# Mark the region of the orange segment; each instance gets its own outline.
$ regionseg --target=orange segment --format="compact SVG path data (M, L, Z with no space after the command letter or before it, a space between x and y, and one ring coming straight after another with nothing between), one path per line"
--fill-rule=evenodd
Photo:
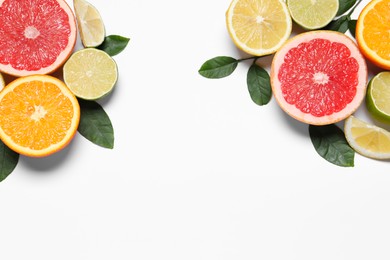
M36 75L18 78L6 86L0 93L0 138L7 146L16 152L23 155L35 157L47 156L56 152L63 148L71 141L77 130L80 118L80 108L76 98L62 81L51 76L45 75Z
M390 69L390 15L389 17L390 9L390 0L373 0L366 5L358 17L356 28L356 39L362 53L372 62L378 66L385 69Z

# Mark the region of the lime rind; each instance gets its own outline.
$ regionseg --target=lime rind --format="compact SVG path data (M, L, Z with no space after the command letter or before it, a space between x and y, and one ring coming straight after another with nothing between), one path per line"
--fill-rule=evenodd
M63 70L63 77L66 84L76 97L86 100L98 100L108 95L114 88L118 79L118 70L117 65L114 59L104 51L94 48L85 48L75 52L64 65Z
M309 30L313 30L322 28L329 24L336 16L339 8L339 1L337 0L288 0L287 5L291 16L295 23L299 25L303 28Z
M385 71L379 73L372 78L369 82L366 97L366 107L372 117L377 120L383 123L390 124L390 106L387 101L390 100L390 72Z

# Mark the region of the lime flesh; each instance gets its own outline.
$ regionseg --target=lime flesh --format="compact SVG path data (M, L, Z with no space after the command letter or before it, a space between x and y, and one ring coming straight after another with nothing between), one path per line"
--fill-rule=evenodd
M381 122L385 123L390 124L390 72L386 71L379 73L372 78L369 83L367 92L366 97L366 105L367 109L374 118Z
M319 29L324 27L332 21L335 17L338 11L339 5L339 0L288 0L287 3L292 19L299 25L304 28L310 30Z

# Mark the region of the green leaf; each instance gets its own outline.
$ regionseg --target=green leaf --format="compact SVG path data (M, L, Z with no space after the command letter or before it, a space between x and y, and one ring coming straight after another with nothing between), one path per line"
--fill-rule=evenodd
M351 18L347 15L345 15L338 18L339 19L334 20L325 27L325 29L335 31L342 32L340 33L345 33L348 29L348 23L350 19Z
M257 104L261 106L267 104L270 100L272 95L272 91L270 83L270 78L268 72L262 68L255 64L252 64L248 71L247 76L247 84L250 95L253 101Z
M88 101L79 99L81 113L80 116L80 121L78 129L78 132L87 139L99 146L112 149L114 145L114 131L110 119L104 110L101 105L94 101Z
M226 77L233 73L233 72L236 68L238 64L238 60L231 57L223 56L218 56L207 61L203 64L199 70L200 75L207 78L214 79Z
M116 35L111 35L105 37L104 41L98 48L104 51L110 55L110 56L114 56L118 54L123 51L126 47L130 39L122 36Z
M336 165L344 167L354 167L354 158L355 152L349 145L345 137L344 133L338 126L334 124L329 124L331 125L319 126L309 125L309 132L312 143L318 154L326 160Z
M354 20L350 20L348 24L349 30L353 37L355 38L356 26L357 20L353 19Z
M356 4L357 0L339 0L339 8L337 13L336 16L339 16L345 13L346 12Z
M7 178L9 175L15 168L18 163L19 158L19 154L15 152L9 148L1 141L0 142L0 182Z

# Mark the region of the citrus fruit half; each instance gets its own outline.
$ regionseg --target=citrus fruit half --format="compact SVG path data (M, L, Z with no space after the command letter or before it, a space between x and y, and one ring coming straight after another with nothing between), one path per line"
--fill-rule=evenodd
M226 21L229 34L236 46L244 52L257 56L262 56L274 53L290 36L292 29L292 21L287 6L284 1L280 0L233 0L230 5L226 13Z
M54 77L46 75L33 75L18 78L7 85L0 93L0 138L9 148L20 154L33 157L43 157L54 153L62 149L71 141L77 130L80 118L80 109L79 104L76 98L62 81Z
M283 45L274 56L271 67L271 84L274 95L281 108L292 117L302 122L315 125L324 125L341 121L350 115L359 107L365 96L366 86L368 74L366 62L355 43L347 36L338 32L320 30L307 32L294 36Z
M390 71L383 71L372 77L368 85L366 96L366 103L367 109L374 118L382 122L390 124Z
M118 72L116 63L113 58L103 51L95 48L87 48L76 51L71 56L65 64L63 68L63 76L66 84L77 97L88 100L95 100L101 98L111 92L117 82Z
M339 0L319 0L315 1L311 0L287 0L287 5L289 9L292 18L297 24L306 29L311 30L322 28L331 22L335 17L338 11L339 5Z
M85 0L73 0L74 6L75 14L79 30L81 40L84 47L96 47L102 44L104 40L105 36L105 29L103 21L101 16L98 10L92 4Z
M349 144L355 151L364 156L376 159L390 159L390 132L384 129L368 123L357 118L353 116L349 116L345 121L344 127L344 131L346 139Z
M361 51L371 62L380 67L386 69L390 69L390 15L389 17L390 9L390 0L372 0L363 9L358 17L356 27L356 40Z
M22 76L36 74L47 74L52 72L62 65L72 52L76 41L76 24L73 12L64 0L31 0L27 1L15 0L0 0L0 71L16 76Z

